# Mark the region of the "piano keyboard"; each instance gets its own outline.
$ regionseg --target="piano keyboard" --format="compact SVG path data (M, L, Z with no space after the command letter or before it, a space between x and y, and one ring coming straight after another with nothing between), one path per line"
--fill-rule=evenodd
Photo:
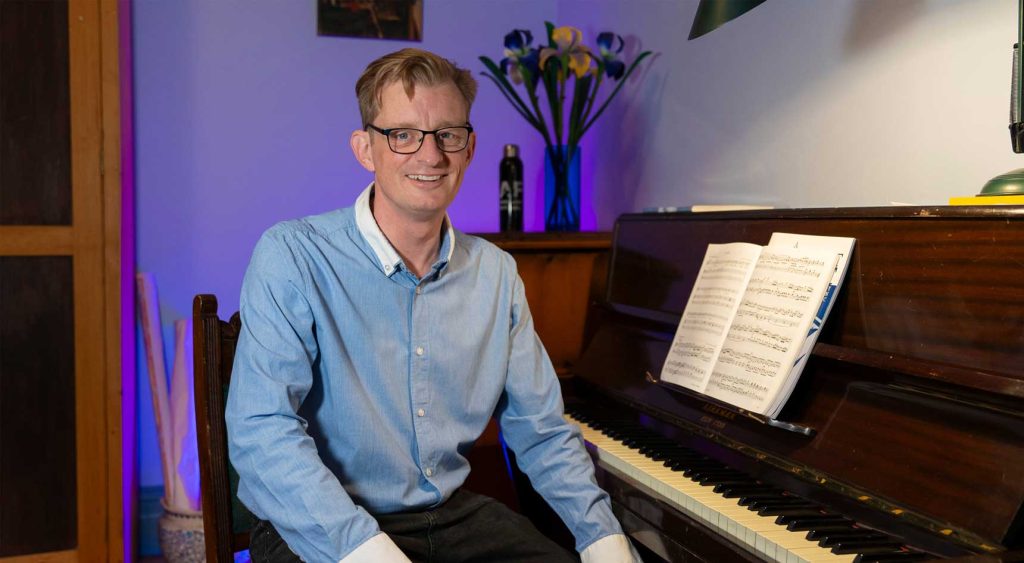
M787 563L882 563L926 560L932 557L901 545L898 539L860 525L838 513L769 485L654 434L634 423L631 428L610 427L582 413L572 411L565 419L579 425L585 440L596 448L599 464L608 471L630 478L649 494L671 504L692 518L768 561Z

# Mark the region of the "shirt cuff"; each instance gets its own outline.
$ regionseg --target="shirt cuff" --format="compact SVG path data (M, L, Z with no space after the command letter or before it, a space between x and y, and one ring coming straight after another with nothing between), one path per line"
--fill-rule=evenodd
M385 533L379 533L364 542L339 561L339 563L412 563Z
M624 534L613 534L602 538L594 542L581 552L581 563L642 563L642 560Z

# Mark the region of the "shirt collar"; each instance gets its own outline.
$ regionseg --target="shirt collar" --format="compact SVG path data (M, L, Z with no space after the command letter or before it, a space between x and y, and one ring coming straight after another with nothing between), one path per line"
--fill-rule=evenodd
M358 197L355 204L355 216L357 228L368 243L373 251L384 273L389 277L399 269L403 264L400 256L384 235L373 216L370 204L375 183L371 182ZM455 241L455 232L447 212L444 219L440 253L440 258L434 265L435 270L441 269L449 262L454 251Z

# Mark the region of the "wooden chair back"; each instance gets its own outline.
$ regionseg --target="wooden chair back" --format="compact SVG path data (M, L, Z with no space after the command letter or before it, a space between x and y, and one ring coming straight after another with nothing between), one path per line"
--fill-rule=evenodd
M224 414L234 355L241 322L237 311L227 322L220 319L217 313L218 305L215 295L201 294L194 297L193 306L194 383L197 442L199 453L202 504L207 563L232 563L235 552L247 549L249 544L249 532L255 524L255 518L237 498L238 477L229 461Z

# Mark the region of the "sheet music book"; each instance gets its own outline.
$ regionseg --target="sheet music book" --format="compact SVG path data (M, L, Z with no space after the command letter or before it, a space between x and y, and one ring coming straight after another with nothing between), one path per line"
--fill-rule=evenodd
M752 412L776 417L792 392L831 307L846 271L855 239L775 233L767 247L746 243L712 244L708 248L661 374L662 380L696 391Z

